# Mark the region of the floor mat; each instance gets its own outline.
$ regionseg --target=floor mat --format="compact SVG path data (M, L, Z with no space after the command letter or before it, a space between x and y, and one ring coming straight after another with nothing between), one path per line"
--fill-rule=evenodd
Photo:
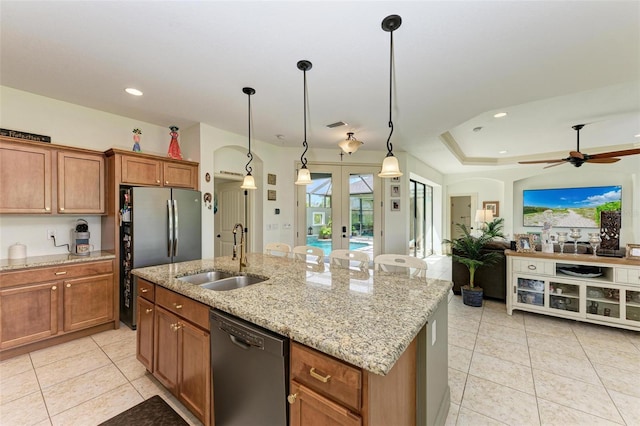
M100 426L122 426L126 425L147 426L188 426L188 423L177 413L159 396L156 395L100 424Z

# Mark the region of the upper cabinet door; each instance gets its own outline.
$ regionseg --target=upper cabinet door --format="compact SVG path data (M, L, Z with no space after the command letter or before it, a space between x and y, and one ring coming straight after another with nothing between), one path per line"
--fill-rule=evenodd
M198 167L188 164L181 164L170 162L165 162L163 166L164 186L173 187L177 187L197 189Z
M140 157L123 155L121 158L121 177L122 183L131 184L155 186L162 186L162 163L158 160L149 159Z
M51 213L51 150L47 148L41 148L36 146L26 145L22 146L18 143L0 143L0 213Z
M102 154L92 154L58 151L58 179L57 184L58 192L58 213L67 214L105 214L105 160Z

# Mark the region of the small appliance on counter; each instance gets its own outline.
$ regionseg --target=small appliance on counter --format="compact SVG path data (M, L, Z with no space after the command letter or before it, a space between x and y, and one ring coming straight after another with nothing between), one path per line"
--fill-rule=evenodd
M72 247L71 252L76 255L89 255L91 250L91 246L89 243L90 233L88 230L88 224L86 220L82 219L78 219L76 223L75 229L72 229L71 234Z
M27 249L26 245L17 242L9 247L8 258L10 260L14 260L25 259L27 256Z

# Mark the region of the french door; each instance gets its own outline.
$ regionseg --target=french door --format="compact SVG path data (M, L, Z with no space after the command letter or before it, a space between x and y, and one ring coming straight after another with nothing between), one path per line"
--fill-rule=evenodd
M381 181L378 177L379 166L310 165L312 184L297 187L297 222L296 245L309 245L321 247L327 259L333 249L348 249L367 253L371 261L380 250L380 232L381 216L380 201Z

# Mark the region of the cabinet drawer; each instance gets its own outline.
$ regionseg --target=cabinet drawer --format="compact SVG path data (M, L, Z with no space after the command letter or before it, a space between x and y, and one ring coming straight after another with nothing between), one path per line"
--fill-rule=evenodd
M616 268L616 275L615 279L617 283L633 284L640 285L640 269L628 268Z
M137 295L146 299L152 302L155 300L155 285L145 280L140 278L136 278L137 280Z
M4 288L19 285L58 280L65 280L71 278L108 274L113 272L113 261L105 261L85 263L68 264L52 267L33 269L25 269L1 273L0 288Z
M190 321L206 330L210 330L209 321L209 306L200 303L187 297L166 289L162 287L158 286L155 292L155 299L156 303L171 312Z
M293 342L291 346L291 379L300 383L349 407L359 413L361 409L362 379L362 373L360 369L351 366L322 353Z
M513 259L513 272L521 272L529 274L544 275L554 275L554 263L550 261L546 261L530 259Z

